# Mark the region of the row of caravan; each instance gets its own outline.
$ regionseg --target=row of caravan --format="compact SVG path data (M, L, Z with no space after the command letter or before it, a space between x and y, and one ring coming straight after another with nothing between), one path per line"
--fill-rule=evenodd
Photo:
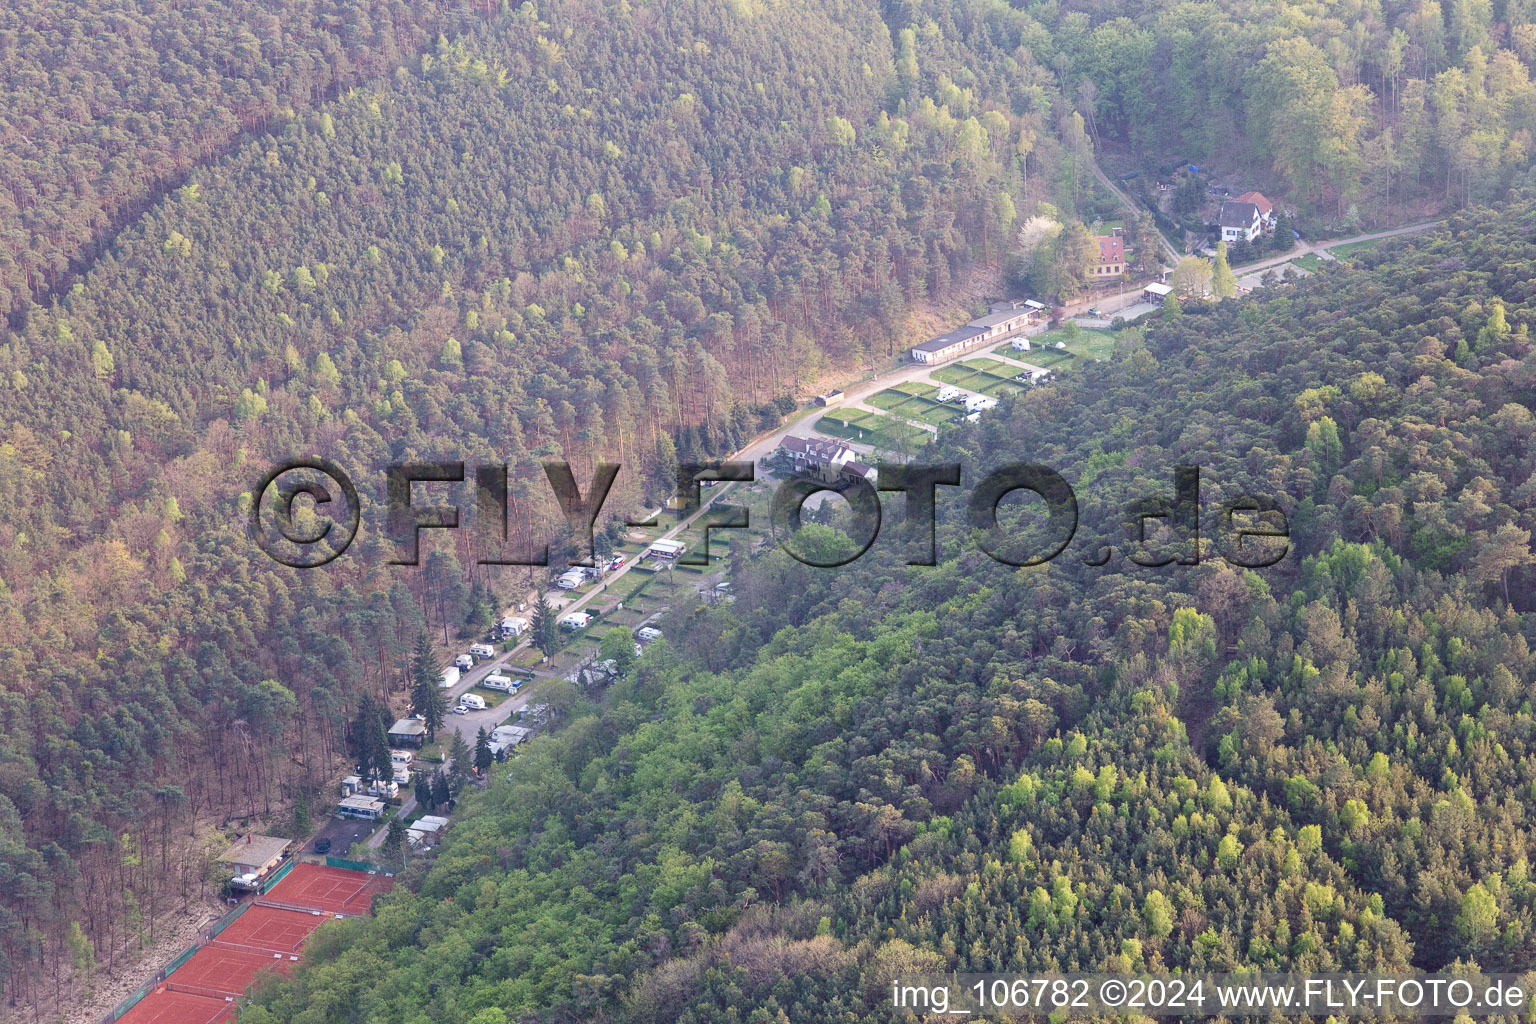
M933 397L940 402L948 402L963 398L965 408L967 413L975 413L993 408L998 404L997 400L984 395L969 393L954 385L942 385Z

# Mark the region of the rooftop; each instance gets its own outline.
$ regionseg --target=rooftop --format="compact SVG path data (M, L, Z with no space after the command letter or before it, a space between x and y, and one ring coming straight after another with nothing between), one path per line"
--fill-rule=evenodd
M1007 310L994 312L986 316L971 321L967 326L987 329L1017 319L1028 314L1028 310L1011 309Z
M397 720L387 732L391 735L401 735L412 736L425 734L426 727L424 722L410 718Z
M984 329L967 325L913 347L917 351L930 352L941 351L973 339L985 333Z
M1228 201L1222 204L1220 215L1220 227L1249 228L1260 215L1259 207L1252 202Z
M809 438L787 434L781 440L781 447L792 452L798 452L813 458L828 461L852 456L852 450L838 441L820 438Z
M1237 196L1237 202L1251 203L1257 207L1261 215L1267 217L1274 207L1271 201L1257 191L1249 191Z
M260 867L277 858L284 852L289 844L289 839L262 835L247 834L233 843L220 858L221 862L235 865Z
M1124 262L1124 246L1122 237L1110 235L1095 236L1094 241L1098 244L1100 260L1106 263L1113 263Z

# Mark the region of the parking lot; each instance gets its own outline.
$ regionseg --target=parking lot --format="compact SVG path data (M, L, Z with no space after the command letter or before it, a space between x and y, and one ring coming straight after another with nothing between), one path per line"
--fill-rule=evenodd
M331 843L329 855L343 857L354 843L362 841L377 827L377 823L348 817L333 816L324 826L306 848L306 852L317 854L316 843L327 838Z

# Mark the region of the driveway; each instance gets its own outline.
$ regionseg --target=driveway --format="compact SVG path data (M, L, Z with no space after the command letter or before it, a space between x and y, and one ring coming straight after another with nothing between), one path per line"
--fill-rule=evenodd
M322 827L305 849L306 853L316 853L315 842L322 839L331 840L330 856L345 857L352 845L363 840L379 825L375 822L335 815Z

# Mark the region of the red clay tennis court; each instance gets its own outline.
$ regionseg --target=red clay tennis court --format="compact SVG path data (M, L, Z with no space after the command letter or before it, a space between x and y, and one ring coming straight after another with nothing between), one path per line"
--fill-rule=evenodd
M116 1020L115 1024L226 1024L234 1018L236 1001L260 973L273 969L286 973L299 960L303 941L331 915L364 915L370 912L372 895L392 889L393 877L299 862L263 897L228 924L210 943L197 950L161 984Z
M227 1000L158 989L151 993L118 1019L117 1024L217 1024L230 1019L234 1016L235 1003Z
M310 908L336 914L364 915L370 912L372 895L387 892L392 888L394 879L388 876L299 862L260 900L262 904Z
M215 937L214 945L258 952L292 954L299 952L305 940L320 924L330 919L330 915L295 911L254 904Z
M236 997L244 993L259 973L271 970L286 972L295 961L290 959L297 954L229 948L215 944L200 949L165 980L167 991L217 998Z

